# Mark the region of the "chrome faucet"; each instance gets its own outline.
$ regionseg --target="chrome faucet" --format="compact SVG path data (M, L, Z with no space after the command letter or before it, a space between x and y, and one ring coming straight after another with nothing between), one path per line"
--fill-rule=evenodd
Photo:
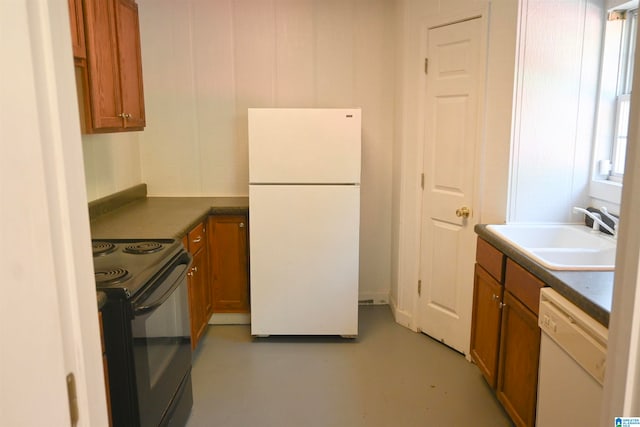
M615 225L613 229L603 221L601 215L598 213L589 211L586 209L578 207L573 207L573 213L582 213L590 217L593 221L593 230L599 232L601 228L611 233L615 238L616 236ZM607 217L611 219L610 215L605 209L603 212ZM614 224L617 224L617 220L614 220Z
M605 216L613 222L614 226L614 229L617 233L619 222L619 218L609 213L607 208L605 207L601 207L600 210Z

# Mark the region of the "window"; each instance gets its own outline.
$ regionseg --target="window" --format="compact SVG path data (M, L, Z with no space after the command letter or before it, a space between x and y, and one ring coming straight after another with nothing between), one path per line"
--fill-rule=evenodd
M620 0L611 0L614 4L629 5L629 9L610 12L606 18L600 65L600 75L596 126L594 138L594 162L589 194L592 198L615 204L620 204L627 143L627 133L629 125L630 96L632 87L638 16L638 0L627 2Z
M623 18L622 30L620 36L618 63L617 95L615 103L615 111L614 134L612 143L611 158L611 169L609 173L608 179L613 181L622 182L625 163L625 157L627 142L627 133L629 125L630 97L632 86L638 14L638 9L634 10L615 14Z

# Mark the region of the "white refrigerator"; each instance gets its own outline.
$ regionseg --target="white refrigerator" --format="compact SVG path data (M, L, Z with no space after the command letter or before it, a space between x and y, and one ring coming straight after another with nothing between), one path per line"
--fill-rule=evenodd
M310 109L255 108L248 110L249 164L250 299L251 305L251 333L255 336L282 335L338 335L354 338L358 332L359 223L360 217L361 109Z

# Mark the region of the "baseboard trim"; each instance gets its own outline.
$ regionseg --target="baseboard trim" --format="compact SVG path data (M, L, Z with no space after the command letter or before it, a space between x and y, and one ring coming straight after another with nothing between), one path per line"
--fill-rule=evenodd
M389 305L392 311L392 313L396 322L397 323L417 333L417 328L414 327L413 317L409 314L411 313L398 309L397 303L394 298L390 298L390 302Z
M231 325L236 324L241 325L250 324L251 322L250 313L213 313L209 320L207 324L220 325Z
M373 292L371 293L360 293L358 299L358 303L362 305L364 304L371 305L384 305L389 304L389 292Z

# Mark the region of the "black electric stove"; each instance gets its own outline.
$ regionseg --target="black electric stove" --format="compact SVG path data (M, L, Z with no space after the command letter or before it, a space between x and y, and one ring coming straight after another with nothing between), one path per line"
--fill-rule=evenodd
M110 293L118 293L127 298L135 296L141 290L174 258L184 252L184 248L180 242L174 239L103 239L92 241L93 256L96 285L97 289Z
M112 425L140 427L173 426L184 426L189 416L192 404L190 326L189 317L187 276L192 260L180 241L172 239L106 239L92 241L96 288L107 293L107 301L102 309L105 344L109 374Z

